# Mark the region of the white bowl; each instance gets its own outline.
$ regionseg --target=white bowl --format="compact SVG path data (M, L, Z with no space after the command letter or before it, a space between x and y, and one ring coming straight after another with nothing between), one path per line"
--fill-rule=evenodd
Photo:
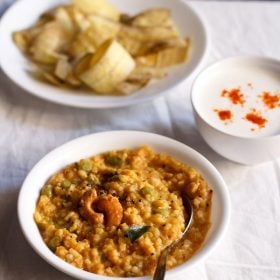
M193 84L191 96L192 104L198 130L204 139L212 149L226 158L238 163L252 165L276 159L280 157L280 108L276 108L272 110L267 109L258 98L259 94L265 91L274 91L279 93L280 89L280 81L279 77L280 69L280 61L274 59L262 57L243 56L230 58L220 61L208 67L200 73ZM226 99L221 100L219 95L223 88L234 88L240 86L247 99L254 99L248 105L240 106L231 105ZM250 107L254 107L261 111L268 120L266 127L262 129L255 128L249 123L241 119L246 111L250 111ZM217 103L220 107L227 108L233 111L236 117L232 122L225 125L214 115L213 110Z
M192 39L193 45L190 55L190 60L185 64L174 67L164 79L157 81L150 85L129 96L105 96L95 95L91 92L86 90L77 92L76 90L58 88L36 80L27 73L30 67L26 58L19 50L13 42L11 36L12 32L31 26L43 12L57 5L70 2L70 0L35 0L22 0L16 2L5 14L2 19L0 25L0 38L1 44L0 63L5 74L18 85L35 96L60 104L78 107L89 108L100 108L117 107L131 105L150 100L156 97L162 96L168 93L174 87L185 80L191 75L201 62L206 52L207 46L207 37L205 25L197 13L183 0L109 0L124 13L135 14L145 9L153 7L164 7L168 8L172 11L172 15L180 31L184 37L188 36Z
M112 131L88 135L69 142L51 152L35 165L25 180L20 192L18 202L18 215L21 227L27 240L36 252L45 260L58 269L74 277L81 279L93 279L98 280L107 279L114 279L119 280L130 279L147 280L151 277L114 278L98 275L81 270L73 266L62 260L50 251L43 241L36 225L33 219L33 215L40 190L43 185L51 175L67 165L80 159L114 149L132 148L146 144L153 148L156 152L164 152L189 165L197 169L201 172L213 191L212 210L211 216L212 226L202 247L189 261L167 272L167 276L173 276L182 272L201 261L211 252L223 236L229 221L230 204L228 191L223 179L219 173L211 163L201 155L189 147L176 141L160 135L142 132L130 131Z

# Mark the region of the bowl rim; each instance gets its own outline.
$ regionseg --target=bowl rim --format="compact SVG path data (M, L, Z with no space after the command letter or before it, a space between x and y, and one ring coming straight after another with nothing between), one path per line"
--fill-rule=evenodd
M266 62L270 62L274 64L278 64L280 68L280 60L276 58L267 56L255 55L239 55L237 56L229 56L229 57L218 60L204 67L197 75L191 87L191 91L190 97L193 110L204 122L214 130L226 136L231 137L236 139L240 139L252 141L257 142L274 139L279 138L280 138L280 134L276 135L266 136L260 136L256 137L250 136L243 136L237 135L233 133L226 132L220 129L219 129L210 123L207 119L203 117L199 110L197 108L195 100L195 89L202 75L209 70L220 64L232 61L244 60L253 61Z
M30 181L32 182L33 175L36 174L36 170L41 168L52 156L58 154L60 150L68 146L69 147L83 141L91 140L95 137L111 137L111 141L115 141L116 137L122 135L130 135L140 137L153 138L156 142L155 146L163 144L163 151L169 147L178 147L178 150L183 150L186 155L188 154L189 158L197 160L200 165L205 167L210 173L209 177L211 177L218 182L216 187L221 198L223 212L214 235L211 238L190 260L166 272L168 277L176 275L184 270L193 266L199 262L203 261L212 251L224 235L228 227L230 218L230 201L229 192L226 184L218 170L202 155L190 147L176 140L157 134L139 131L127 130L114 130L116 131L111 131L95 133L80 137L65 143L45 155L42 159L38 161L28 174L21 187L18 198L17 209L17 213L20 226L25 238L37 254L54 267L59 270L73 277L87 279L106 280L110 279L123 280L147 280L151 278L149 276L139 277L116 277L104 276L81 270L67 263L51 252L50 251L52 258L47 256L41 251L40 244L36 244L28 232L28 227L25 223L25 217L21 214L21 210L26 204L25 190L27 189ZM28 218L31 218L34 223L33 216Z
M130 106L143 103L148 102L156 98L164 97L172 93L172 90L192 77L200 67L207 55L209 47L209 34L205 20L193 6L193 5L183 0L173 0L173 1L185 6L196 19L201 29L201 35L203 43L203 47L196 61L189 71L188 75L182 75L182 77L173 82L162 90L156 90L156 93L147 95L140 98L132 99L134 98L124 99L120 99L96 101L88 102L84 101L70 100L66 98L58 97L59 93L54 96L48 96L37 92L33 86L27 81L23 83L17 79L5 65L0 54L0 65L5 75L19 87L26 92L40 99L61 105L79 108L90 109L116 108ZM5 22L9 19L10 13L17 9L25 1L30 1L28 0L19 0L21 1L14 2L6 11L0 19L0 36ZM22 53L19 54L24 57ZM101 96L95 94L94 96ZM113 98L115 96L108 96Z

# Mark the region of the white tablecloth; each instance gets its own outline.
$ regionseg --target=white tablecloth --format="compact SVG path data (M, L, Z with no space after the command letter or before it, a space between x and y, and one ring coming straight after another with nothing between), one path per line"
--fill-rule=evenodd
M37 255L26 242L22 234L17 220L16 209L17 195L24 178L36 162L49 151L71 139L94 132L115 129L128 129L149 131L172 137L196 149L211 161L223 175L229 187L232 203L232 216L229 230L221 243L205 262L182 275L178 280L271 280L280 279L280 161L249 167L236 164L224 159L210 149L196 131L189 101L190 80L174 90L169 96L149 103L127 108L102 110L88 110L68 108L43 101L23 92L0 72L0 246L0 279L10 280L25 279L38 279L42 280L53 279L71 279L50 266ZM279 58L280 50L280 2L192 2L193 6L205 18L211 37L211 48L204 66L216 60L229 56L244 54L265 55Z

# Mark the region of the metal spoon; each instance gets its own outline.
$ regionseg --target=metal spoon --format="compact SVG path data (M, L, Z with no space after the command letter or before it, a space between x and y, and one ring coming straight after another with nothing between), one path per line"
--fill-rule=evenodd
M186 221L186 226L181 236L181 237L174 241L164 249L162 251L158 259L157 265L153 278L153 280L163 280L165 275L166 269L166 265L167 257L171 250L175 248L186 235L189 229L192 222L193 216L193 208L191 202L189 198L186 194L183 194L182 197L184 206L187 213L188 217Z

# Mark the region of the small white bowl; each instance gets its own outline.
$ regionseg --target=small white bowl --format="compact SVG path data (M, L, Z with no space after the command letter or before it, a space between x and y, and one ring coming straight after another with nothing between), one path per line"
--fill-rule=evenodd
M280 61L272 58L244 56L240 57L229 58L218 62L208 67L199 74L194 83L192 88L191 99L197 127L201 135L211 148L224 157L238 163L252 165L276 159L280 157L280 107L270 110L265 107L259 97L260 94L265 91L280 92L280 81L279 77L280 69ZM226 98L221 98L221 90L226 89L235 88L240 87L245 97L249 100L255 100L248 105L240 106L231 104ZM265 128L260 129L244 119L246 112L250 111L252 107L261 111L268 121ZM219 120L213 110L218 107L233 111L235 117L232 122L226 124Z
M190 54L190 58L188 62L175 67L169 71L168 76L149 85L129 96L106 96L96 95L89 90L78 91L69 89L58 88L35 79L26 71L31 69L27 59L19 50L13 42L11 36L13 32L29 27L36 21L41 14L52 7L70 2L70 0L22 0L16 2L5 14L2 18L0 24L0 40L1 44L0 61L3 70L10 79L28 92L40 98L64 105L86 108L103 108L127 106L151 100L171 92L171 89L191 76L191 75L200 64L206 52L207 46L207 39L206 28L198 14L184 0L110 0L120 11L130 14L135 14L145 9L157 7L165 7L171 10L173 18L183 36L191 38L193 44Z
M19 195L18 204L18 214L20 225L27 240L36 252L49 263L58 269L72 276L80 279L97 280L113 279L118 280L147 280L152 277L138 277L124 278L100 276L74 267L53 254L44 243L33 219L33 215L40 190L43 185L50 177L54 173L58 171L67 165L80 159L114 149L133 148L146 144L158 152L162 152L168 154L185 163L199 170L209 184L213 192L211 219L212 225L205 241L201 249L187 262L167 272L167 276L173 276L186 270L201 261L212 251L223 236L229 222L230 208L229 194L225 182L219 173L211 163L201 155L189 147L181 143L166 137L150 133L131 131L112 131L88 135L69 142L51 152L35 165L28 175L24 182Z

